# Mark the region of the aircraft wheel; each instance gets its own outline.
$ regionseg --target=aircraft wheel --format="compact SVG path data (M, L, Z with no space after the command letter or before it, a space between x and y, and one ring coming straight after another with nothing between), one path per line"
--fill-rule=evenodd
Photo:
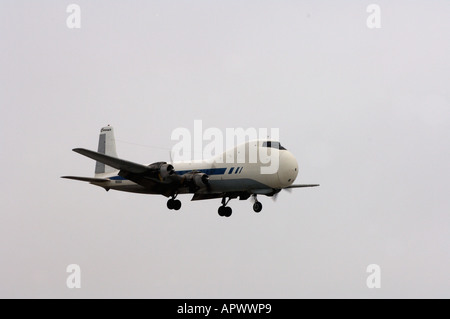
M167 207L170 211L171 210L175 208L175 200L173 199L169 199L167 202Z
M182 205L180 200L174 200L173 207L174 210L178 210L181 208L181 204Z
M230 217L232 215L232 211L231 207L223 207L225 208L224 212L225 210L224 216L226 217Z
M256 202L253 204L253 208L254 212L259 213L262 209L262 204L260 202Z
M221 206L218 208L218 212L219 216L223 217L224 215L225 217L225 212L226 208L225 206Z

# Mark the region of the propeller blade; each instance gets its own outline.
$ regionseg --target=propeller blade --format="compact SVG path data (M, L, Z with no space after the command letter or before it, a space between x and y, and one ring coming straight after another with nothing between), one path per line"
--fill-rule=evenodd
M277 200L277 198L279 193L274 193L276 194L272 195L272 199L275 203Z

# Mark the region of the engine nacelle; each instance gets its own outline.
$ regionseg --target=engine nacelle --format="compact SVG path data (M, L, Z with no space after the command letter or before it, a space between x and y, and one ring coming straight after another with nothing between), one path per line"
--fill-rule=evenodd
M163 179L174 174L174 167L166 162L156 162L149 165L148 166L151 170L149 176L155 178L161 177Z
M201 188L207 187L209 183L209 178L207 174L203 173L194 173L193 177L193 181L195 185Z
M165 178L173 174L174 172L174 167L170 164L169 164L166 163L161 165L159 170L160 176L163 178Z
M183 175L183 185L189 187L190 191L194 191L198 189L199 188L204 188L209 186L209 178L207 174L198 172L190 172Z

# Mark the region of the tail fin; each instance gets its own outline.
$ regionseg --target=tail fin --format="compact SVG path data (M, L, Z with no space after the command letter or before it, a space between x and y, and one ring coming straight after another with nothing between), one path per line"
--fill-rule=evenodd
M117 157L116 147L113 127L107 126L102 128L100 132L99 138L98 151L99 153L115 157ZM111 173L118 170L114 168L106 165L97 161L95 168L95 176L101 175L107 173Z

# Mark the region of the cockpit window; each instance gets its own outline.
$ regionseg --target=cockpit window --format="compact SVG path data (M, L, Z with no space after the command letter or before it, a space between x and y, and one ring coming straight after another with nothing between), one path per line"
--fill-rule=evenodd
M273 141L265 141L267 142L263 142L263 147L268 147L277 149L282 150L286 150L279 142Z

